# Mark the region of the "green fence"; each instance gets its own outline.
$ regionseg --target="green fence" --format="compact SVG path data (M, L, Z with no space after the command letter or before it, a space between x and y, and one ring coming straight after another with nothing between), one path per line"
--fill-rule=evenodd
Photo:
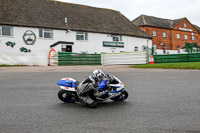
M101 55L99 54L85 54L75 53L63 52L59 52L58 55L58 64L59 66L72 65L101 65Z
M200 53L191 53L187 54L168 54L158 55L154 55L154 62L157 63L173 63L188 62L200 62Z

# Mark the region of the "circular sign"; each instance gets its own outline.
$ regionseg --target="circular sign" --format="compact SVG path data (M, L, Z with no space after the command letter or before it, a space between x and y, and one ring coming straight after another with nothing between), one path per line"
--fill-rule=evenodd
M25 32L23 36L23 39L26 45L33 45L35 43L36 39L36 35L34 34L35 33L29 30Z

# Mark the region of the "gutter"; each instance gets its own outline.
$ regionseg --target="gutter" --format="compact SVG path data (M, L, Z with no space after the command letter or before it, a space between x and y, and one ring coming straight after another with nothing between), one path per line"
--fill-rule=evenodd
M138 37L143 38L152 39L152 37L148 36L150 37L146 37L141 35L128 34L124 33L120 33L106 32L97 31L87 30L81 30L70 28L59 28L55 27L41 26L36 26L32 25L34 26L19 24L15 24L3 23L0 22L0 25L14 26L19 27L24 27L39 28L45 28L49 29L64 30L78 31L87 32L97 33L108 34L122 35L134 37ZM145 31L144 33L146 34Z

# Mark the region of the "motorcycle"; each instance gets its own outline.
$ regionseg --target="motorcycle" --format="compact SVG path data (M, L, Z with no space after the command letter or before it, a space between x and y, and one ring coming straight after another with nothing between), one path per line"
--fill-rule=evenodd
M84 103L82 100L82 99L78 93L77 93L80 86L80 82L74 79L69 77L63 78L57 81L57 85L59 85L60 89L58 93L58 98L62 101L66 103L70 103L79 102L86 105L87 106L91 107L95 107L96 106L98 102L102 102L107 100L109 99L115 101L123 101L127 99L128 97L128 93L124 88L124 84L115 76L112 75L108 77L105 77L113 80L108 83L110 84L99 85L98 87L102 90L107 90L108 93L107 94L100 97L96 97L94 96L94 92L90 91L89 90L87 96L88 96L95 102L88 103Z

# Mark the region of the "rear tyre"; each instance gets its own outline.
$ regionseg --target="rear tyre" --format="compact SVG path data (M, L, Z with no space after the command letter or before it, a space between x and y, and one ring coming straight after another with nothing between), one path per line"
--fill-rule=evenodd
M111 100L118 101L123 101L127 99L128 97L128 92L125 90L124 90L121 92L122 94L116 97L111 99Z
M58 94L58 98L62 101L66 103L74 103L75 101L75 99L74 94L68 91L64 90L59 90Z

